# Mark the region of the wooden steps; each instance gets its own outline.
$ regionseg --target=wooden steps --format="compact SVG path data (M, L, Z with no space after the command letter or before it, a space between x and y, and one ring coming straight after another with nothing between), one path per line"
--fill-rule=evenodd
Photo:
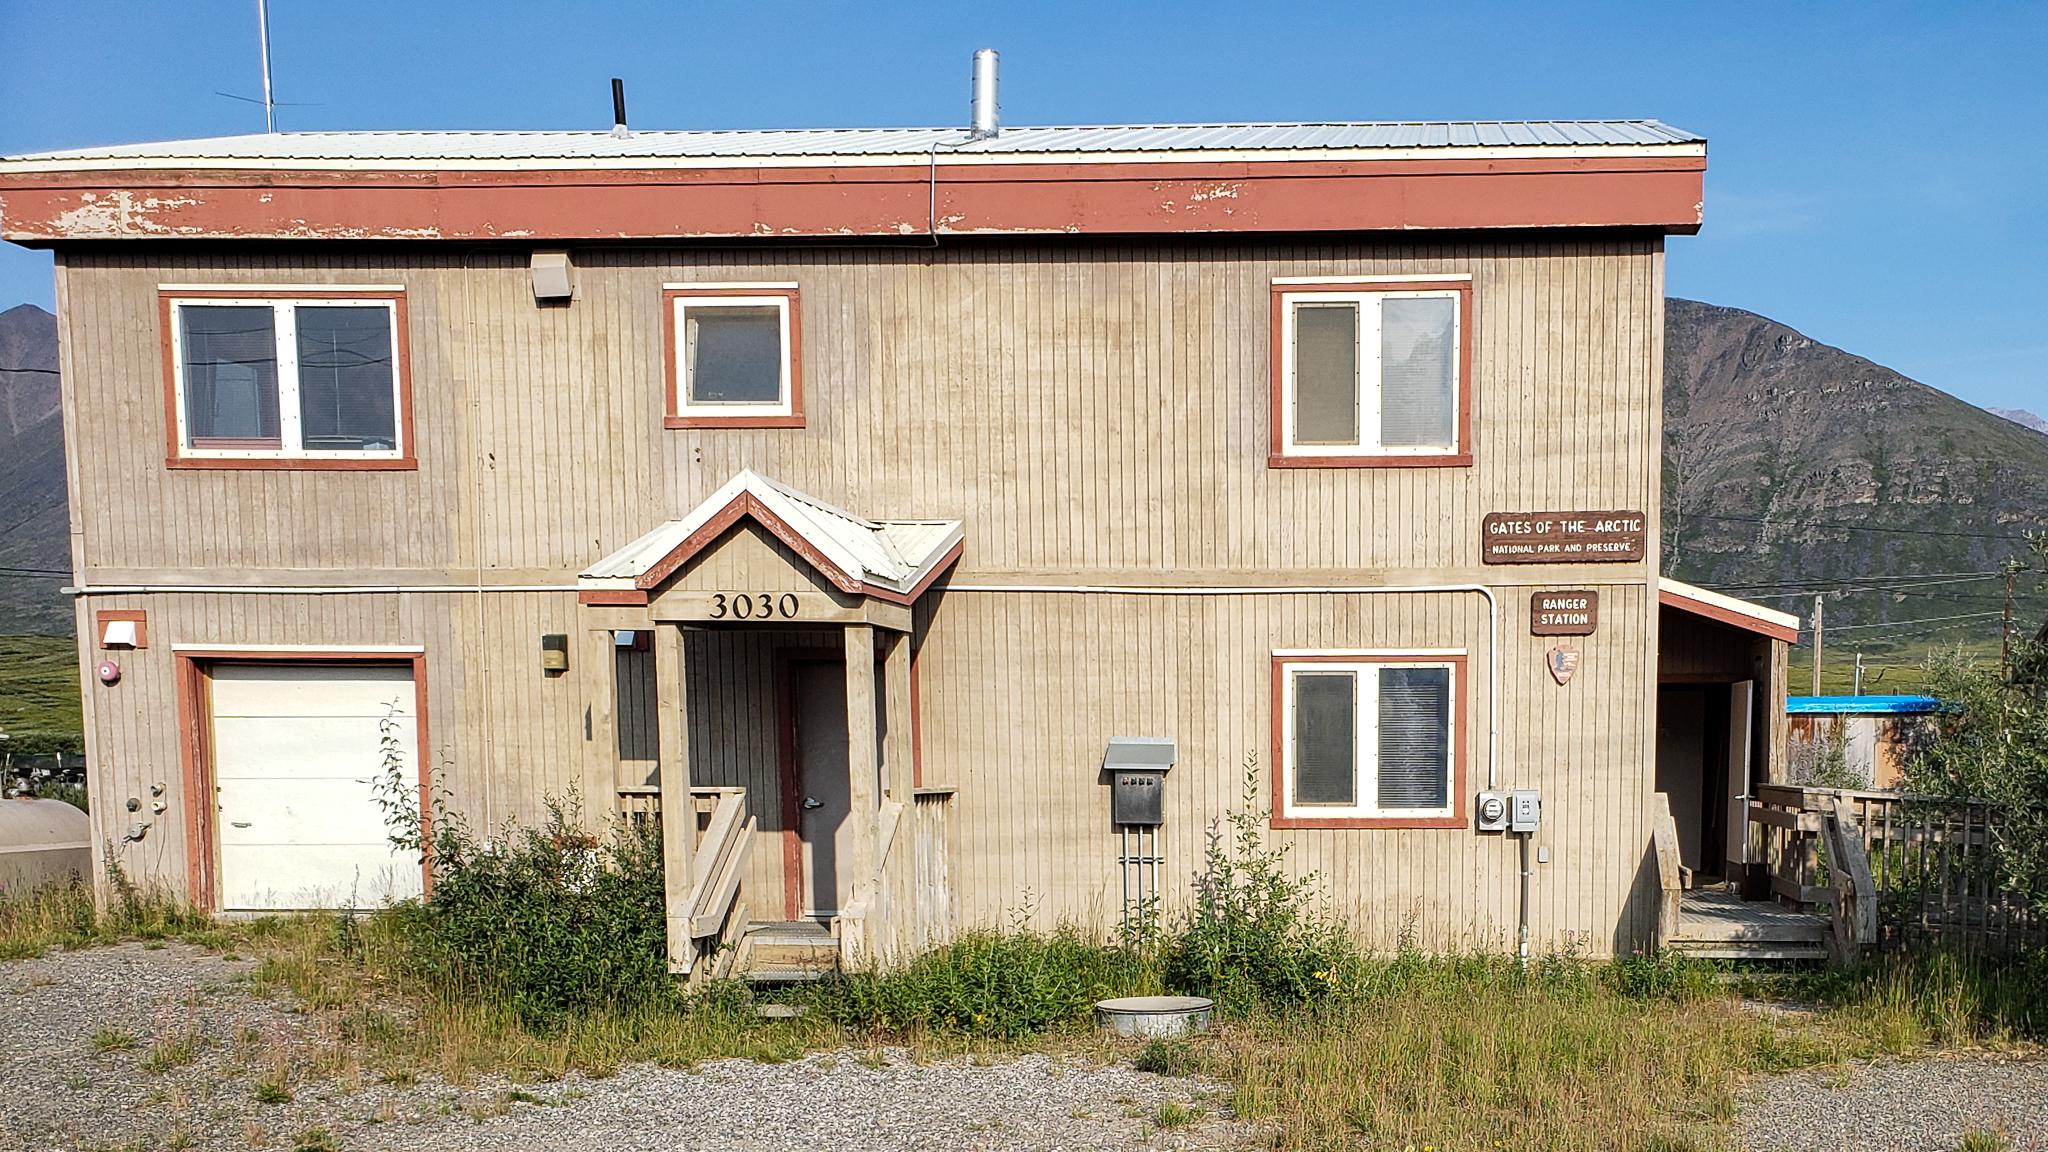
M1680 900L1679 931L1663 943L1667 950L1699 958L1767 961L1824 960L1829 957L1830 922L1823 916L1795 911L1769 902L1745 902L1729 891L1685 891Z
M753 983L791 983L815 980L838 970L839 951L838 942L827 925L815 921L757 922L750 926L742 941L738 969L744 978Z

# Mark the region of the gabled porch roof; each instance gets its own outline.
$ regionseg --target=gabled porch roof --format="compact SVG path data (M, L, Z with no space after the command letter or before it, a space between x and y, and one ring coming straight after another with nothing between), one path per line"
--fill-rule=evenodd
M850 594L866 595L905 605L913 601L961 554L961 521L928 519L870 520L846 512L749 470L744 469L682 519L665 522L579 574L579 592L586 602L620 603L638 595L640 601L744 518L751 518L808 561L829 583Z

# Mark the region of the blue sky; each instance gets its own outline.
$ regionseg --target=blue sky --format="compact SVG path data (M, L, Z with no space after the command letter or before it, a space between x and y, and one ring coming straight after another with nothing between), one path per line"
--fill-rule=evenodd
M898 5L882 3L491 3L271 0L281 128L577 128L609 125L608 77L625 77L633 123L647 129L952 124L965 118L969 52L980 45L1003 51L1003 117L1012 124L1238 120L1655 117L1710 137L1706 231L1670 243L1669 292L1758 311L1980 404L2048 409L2048 3L1676 4L1142 4ZM0 0L0 153L261 130L261 108L214 93L259 94L253 0L189 0L161 4ZM48 256L0 244L0 304L52 302Z

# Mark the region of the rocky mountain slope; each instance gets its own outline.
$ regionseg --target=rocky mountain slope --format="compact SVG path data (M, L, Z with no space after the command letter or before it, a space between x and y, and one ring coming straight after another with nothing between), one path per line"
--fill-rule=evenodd
M22 575L29 570L69 571L65 473L59 409L56 325L51 314L26 303L0 313L0 634L33 633L67 634L73 628L69 601L59 591L66 579Z
M1996 640L1996 616L1950 621L1933 619L2002 609L2003 582L1980 577L2024 550L2024 532L2048 530L2048 437L1751 312L1674 298L1667 307L1665 488L1667 569L1677 576L1807 615L1819 587L1843 591L1826 609L1831 627L1916 620L1911 630L1867 629L1866 638ZM2022 610L2037 621L2045 609L2034 578L2021 578Z

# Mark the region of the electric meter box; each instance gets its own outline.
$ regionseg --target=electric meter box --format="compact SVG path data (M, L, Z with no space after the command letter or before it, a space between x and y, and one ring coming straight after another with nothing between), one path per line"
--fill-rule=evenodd
M1533 833L1538 830L1541 816L1541 804L1540 793L1536 790L1514 790L1508 794L1509 804L1509 830L1516 833Z
M1168 739L1140 737L1119 737L1110 739L1104 760L1104 769L1110 777L1113 822L1119 826L1155 827L1163 823L1163 778L1175 761L1177 751L1174 742Z
M1480 832L1504 832L1508 830L1510 821L1510 806L1508 794L1497 791L1483 791L1478 795L1475 807L1476 830Z

